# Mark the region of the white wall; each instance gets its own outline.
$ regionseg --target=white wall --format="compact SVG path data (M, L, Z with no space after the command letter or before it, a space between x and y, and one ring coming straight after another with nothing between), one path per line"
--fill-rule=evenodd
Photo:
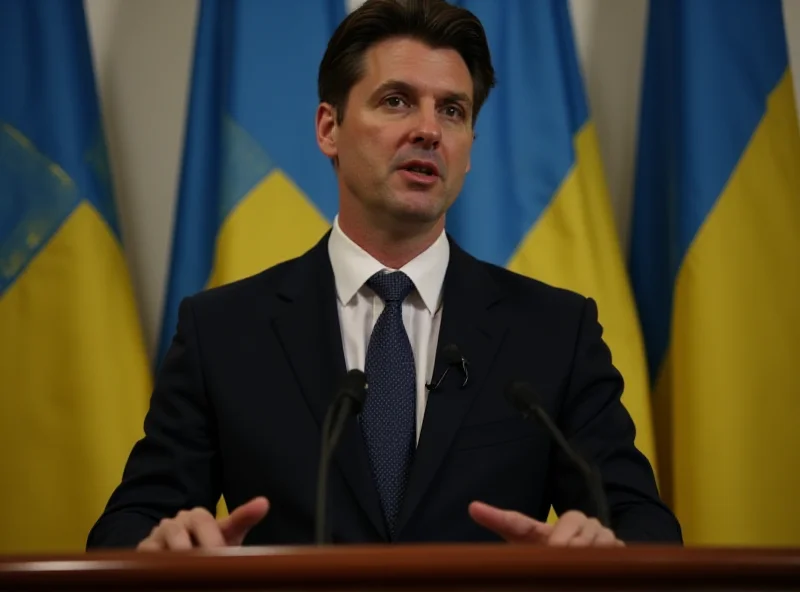
M170 242L179 171L198 4L196 0L85 0L111 164L125 245L149 348L153 356L159 328L170 249Z
M87 11L123 234L150 351L154 352L162 308L179 169L197 12L197 0L85 0ZM587 86L589 103L596 124L622 242L627 246L634 161L637 116L647 8L647 0L570 0L580 59ZM796 94L800 103L800 0L783 0L791 60L795 67Z

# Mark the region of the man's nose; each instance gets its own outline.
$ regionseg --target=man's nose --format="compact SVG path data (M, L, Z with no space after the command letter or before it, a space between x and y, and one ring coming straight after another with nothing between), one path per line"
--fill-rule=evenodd
M422 105L419 109L414 128L412 129L410 139L411 143L416 145L425 149L433 149L437 148L441 140L442 133L441 124L437 116L436 109L434 106Z

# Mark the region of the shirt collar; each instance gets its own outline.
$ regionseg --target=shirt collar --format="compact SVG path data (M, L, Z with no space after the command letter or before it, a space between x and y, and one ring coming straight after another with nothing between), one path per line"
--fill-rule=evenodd
M329 255L334 274L338 298L342 304L348 304L360 289L372 275L382 270L395 271L383 265L343 233L338 223L338 214L334 220L328 244ZM443 283L449 259L450 247L445 232L443 232L430 247L410 261L400 269L411 279L424 304L431 315L437 311L441 303Z

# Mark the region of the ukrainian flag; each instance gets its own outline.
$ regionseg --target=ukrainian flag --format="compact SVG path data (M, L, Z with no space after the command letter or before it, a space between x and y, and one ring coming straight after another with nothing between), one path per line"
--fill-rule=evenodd
M89 530L121 476L126 457L140 433L150 389L150 372L120 239L99 112L82 0L5 0L0 3L0 267L0 456L0 552L82 551Z
M652 0L640 127L640 150L636 184L631 271L646 338L650 368L655 384L659 453L667 494L682 523L686 542L695 544L800 545L800 522L797 506L800 495L800 375L796 364L800 358L800 140L780 1Z
M316 82L318 67L328 40L345 15L345 0L313 0L270 2L259 0L203 0L200 10L186 139L159 356L162 360L176 329L179 300L198 291L246 277L302 253L315 244L328 229L338 208L337 182L331 165L317 147L314 116L318 104Z
M472 254L513 270L596 299L600 320L615 363L627 382L623 400L637 427L636 444L655 465L655 452L649 403L649 388L643 342L613 216L594 126L587 107L566 0L462 0L456 3L474 12L482 22L489 38L498 84L478 117L471 169L462 193L446 219L449 232Z

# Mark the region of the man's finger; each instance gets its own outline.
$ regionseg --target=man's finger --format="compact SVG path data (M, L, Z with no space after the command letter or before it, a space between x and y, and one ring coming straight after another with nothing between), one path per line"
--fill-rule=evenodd
M570 547L585 547L596 546L597 539L600 533L600 529L594 529L591 525L587 525L581 530L579 534L568 541L566 545Z
M617 546L618 541L614 533L609 528L605 528L601 530L601 531L595 541L595 546L609 547L613 546Z
M598 538L602 531L606 530L598 520L593 518L590 518L585 521L584 525L578 535L567 542L567 545L571 547L582 547L595 546Z
M548 545L553 546L564 546L568 544L570 540L579 536L588 524L589 520L583 513L576 511L569 511L562 515L554 525L552 533L547 541Z
M227 544L232 546L241 545L245 537L251 528L261 521L267 513L269 508L269 501L264 497L256 497L236 509L226 518L220 521L220 527L224 538Z
M205 548L218 548L226 546L226 541L223 535L219 522L208 512L206 510L193 512L187 519L187 526L194 542L194 547Z
M157 536L164 541L164 547L169 550L177 551L184 550L190 550L193 546L191 538L187 529L184 524L179 523L173 520L168 520L160 528Z
M552 531L552 526L542 522L537 521L518 512L500 509L481 502L472 502L469 507L470 515L475 522L499 535L509 542L524 542L528 543L545 542Z
M152 537L148 537L140 542L137 546L136 550L146 552L155 552L164 550L163 542L157 539Z

